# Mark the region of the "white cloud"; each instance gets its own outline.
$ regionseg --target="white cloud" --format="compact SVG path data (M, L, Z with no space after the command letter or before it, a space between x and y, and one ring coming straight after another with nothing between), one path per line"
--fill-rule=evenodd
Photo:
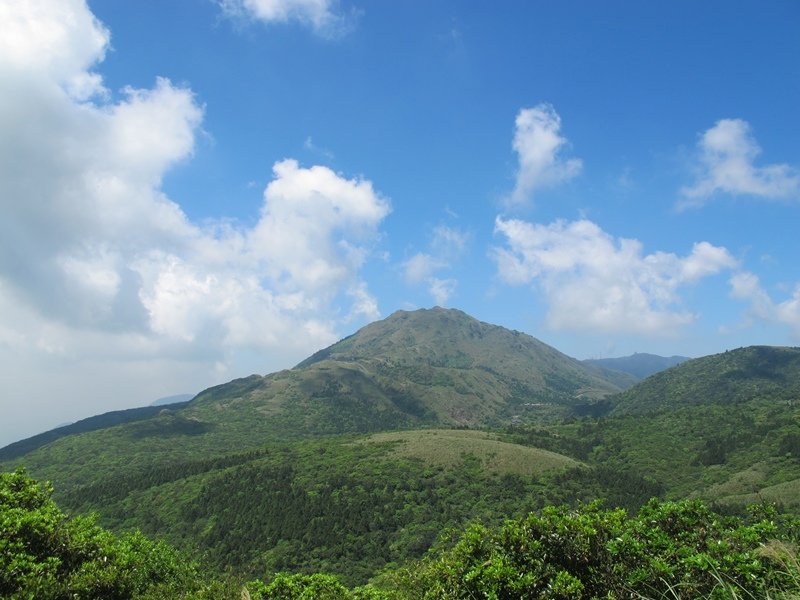
M791 329L795 338L800 340L800 284L796 284L791 297L781 302L775 302L763 288L758 277L754 274L749 272L742 272L734 275L730 280L732 297L749 303L749 311L752 317L765 321L787 326Z
M4 68L14 73L18 77L44 75L59 84L79 99L84 99L101 90L100 77L88 70L97 62L103 59L109 40L109 33L87 9L84 0L62 0L56 3L49 0L4 0L0 5L0 20L3 24L3 34L0 38L0 54Z
M440 260L427 253L419 252L403 263L404 279L411 284L417 284L429 280L436 270L446 267L448 264Z
M470 237L467 232L444 225L440 225L434 228L429 244L431 252L418 252L402 264L403 276L407 283L413 285L424 283L428 286L428 290L437 305L444 306L455 292L458 282L455 278L448 278L444 279L436 276L438 272L451 269L454 262L458 260L466 251Z
M497 217L495 230L505 237L506 246L493 248L492 252L501 280L514 285L535 283L543 293L548 305L547 321L551 328L585 331L620 332L647 334L671 334L678 327L692 322L697 316L680 308L679 287L734 267L738 264L726 249L703 242L695 244L690 254L684 257L662 252L643 255L641 242L631 239L616 239L588 220L570 222L560 221L547 225Z
M702 134L698 143L699 155L698 178L694 185L682 188L680 207L700 206L716 193L725 193L735 195L747 195L770 199L800 199L800 172L795 168L785 164L755 166L754 161L762 151L752 134L750 125L745 121L738 119L723 119Z
M521 109L516 118L513 148L517 152L519 163L514 190L508 199L510 205L525 205L536 190L554 186L572 178L579 174L582 168L582 161L576 158L566 159L561 156L563 150L568 144L567 140L560 135L561 119L552 106L544 103L532 108Z
M455 259L461 256L466 250L469 242L470 236L468 232L455 228L444 225L439 225L434 228L431 243L431 247L434 252L445 259Z
M433 277L429 281L429 290L434 299L435 303L439 306L444 306L452 295L454 294L457 286L457 280L452 278L446 279L441 279Z
M250 18L266 23L285 23L291 21L296 21L310 27L317 33L326 37L337 37L347 33L352 27L357 13L345 14L338 10L338 0L219 0L220 5L226 13L233 16Z
M160 189L163 176L174 164L191 158L204 111L191 91L160 77L151 89L126 88L119 102L99 94L90 102L75 93L75 81L93 81L97 92L102 81L90 71L103 57L110 36L82 1L67 0L0 3L4 34L0 40L0 122L0 295L0 362L7 377L30 381L56 365L68 365L58 374L59 398L80 417L149 400L159 385L168 393L197 390L250 369L262 372L284 367L337 338L337 328L353 320L378 317L377 303L359 275L390 206L366 179L346 177L320 165L304 168L292 159L275 163L257 223L249 228L220 223L200 227ZM5 423L0 443L55 423L32 425L41 414L23 417L12 394L0 398ZM99 369L110 384L116 373L125 389L102 397L94 386ZM24 389L23 383L5 380L10 389ZM138 383L143 371L154 375ZM51 414L70 413L61 406Z

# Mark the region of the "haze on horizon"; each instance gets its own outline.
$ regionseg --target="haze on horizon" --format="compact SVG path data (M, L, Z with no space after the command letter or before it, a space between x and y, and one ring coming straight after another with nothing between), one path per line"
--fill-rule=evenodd
M0 207L0 411L0 445L100 412L148 404L159 397L198 390L239 376L290 367L318 349L395 310L438 305L457 307L484 321L523 331L579 359L643 353L697 356L751 344L796 345L800 337L800 237L796 234L800 197L800 37L800 5L790 0L694 3L684 0L661 6L617 2L501 3L421 2L371 4L356 0L204 0L167 3L61 0L0 0Z

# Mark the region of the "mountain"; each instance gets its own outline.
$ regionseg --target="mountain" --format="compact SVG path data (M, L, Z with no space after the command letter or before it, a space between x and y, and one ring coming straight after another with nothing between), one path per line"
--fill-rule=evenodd
M254 375L204 390L188 403L165 407L144 419L60 439L23 456L15 452L42 477L52 478L66 490L77 481L90 482L103 476L101 465L119 464L119 455L129 456L124 466L129 469L148 469L157 461L182 460L188 456L220 454L262 446L266 441L289 440L310 436L434 427L488 427L530 422L557 422L621 390L597 369L567 356L528 335L483 323L458 310L436 308L428 310L400 311L311 356L294 368L264 376ZM68 473L57 466L67 457L92 456L73 463Z
M108 428L116 425L144 420L159 414L165 408L179 409L187 404L190 397L180 401L176 401L167 405L158 405L113 411L90 417L33 436L10 444L0 449L0 461L17 458L64 437Z
M672 410L681 406L711 404L737 404L758 399L776 403L797 401L800 397L800 348L782 347L752 346L687 361L667 370L659 372L617 396L612 414L616 415L649 413L664 410Z
M201 420L217 420L225 413L247 413L273 434L282 436L364 432L424 426L495 426L517 421L560 419L582 404L603 398L621 389L596 369L588 367L528 335L483 323L458 310L437 308L410 312L398 311L302 361L293 369L262 377L254 376L212 388L199 394L186 410Z
M625 357L596 359L588 359L583 361L584 363L618 371L632 375L637 380L644 379L658 372L677 365L690 359L689 357L679 356L664 357L652 354L644 353L636 353Z
M592 464L616 468L624 467L649 476L660 482L672 497L696 496L735 506L774 501L788 510L800 513L800 348L753 346L690 360L654 375L609 400L613 408L603 420L565 425L553 432L561 442L571 439L579 451L568 454ZM567 446L536 444L563 453Z
M186 404L165 407L150 417L60 438L3 464L6 468L25 463L32 475L54 482L60 499L71 512L95 512L102 523L119 530L135 526L184 548L197 548L214 567L256 575L268 570L320 569L333 571L353 582L364 581L389 564L421 557L443 530L479 519L489 523L551 504L574 503L601 495L635 507L658 489L632 476L631 492L611 489L609 477L564 454L504 441L501 436L462 428L556 422L620 390L596 369L569 357L527 335L477 321L463 312L437 308L394 314L313 355L294 368L265 376L253 375L205 390Z
M155 407L156 406L166 406L189 401L196 395L194 394L178 394L160 398L151 403L149 406Z

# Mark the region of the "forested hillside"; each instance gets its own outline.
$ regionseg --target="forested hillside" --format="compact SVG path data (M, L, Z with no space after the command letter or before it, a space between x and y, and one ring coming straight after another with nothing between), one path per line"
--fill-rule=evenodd
M20 472L0 474L0 594L5 598L35 598L43 600L86 598L155 600L159 598L296 600L308 598L334 600L389 600L479 598L559 599L601 598L794 598L800 591L800 568L795 544L800 536L800 521L769 512L754 513L746 520L718 515L696 500L673 503L648 502L634 517L623 510L606 510L593 503L576 510L550 507L496 527L474 525L446 536L453 539L420 560L392 566L366 586L351 588L329 573L297 574L264 572L263 577L247 581L238 577L215 575L162 542L152 542L137 531L118 536L94 525L90 518L69 518L50 498L51 491Z

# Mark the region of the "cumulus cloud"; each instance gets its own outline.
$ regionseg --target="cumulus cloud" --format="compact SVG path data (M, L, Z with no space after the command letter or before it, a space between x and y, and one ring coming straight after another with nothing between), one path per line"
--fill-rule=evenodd
M573 178L579 174L582 168L582 160L575 158L566 159L561 155L568 144L568 140L560 135L561 119L550 104L540 104L532 108L521 109L516 117L513 147L518 156L519 165L517 170L515 187L508 199L508 203L513 206L526 204L536 190L554 186Z
M700 206L716 193L724 193L734 195L747 195L769 199L800 199L800 173L798 169L785 164L758 166L754 164L761 150L752 133L749 123L740 119L723 119L702 134L698 142L699 160L697 181L693 185L682 188L680 207Z
M775 323L789 327L796 339L800 339L800 284L796 285L790 298L780 302L775 302L762 286L760 280L755 274L745 271L734 275L730 280L732 297L748 303L750 316L763 321Z
M429 292L437 305L445 305L455 292L458 282L455 278L444 278L437 276L438 272L451 269L453 265L465 252L469 242L469 233L443 224L434 228L431 239L429 243L430 251L416 253L402 264L403 277L410 285L426 284Z
M353 12L347 14L340 11L337 0L219 0L220 5L226 13L232 16L249 18L265 23L285 23L291 21L296 21L310 27L317 33L326 37L337 37L347 33L352 27L357 14Z
M28 74L46 76L80 99L84 99L102 90L100 76L89 71L91 67L103 58L109 42L109 32L86 8L84 0L65 0L58 2L43 0L5 0L0 6L0 20L3 24L3 34L0 38L0 54L4 70L19 78Z
M432 277L436 270L446 267L447 263L438 259L427 253L419 252L403 263L403 270L406 281L411 284L417 284L428 280Z
M737 262L726 249L703 242L695 244L689 256L681 257L671 253L660 252L644 255L640 241L630 239L615 239L591 221L581 220L572 222L560 221L547 225L497 217L495 231L505 237L505 245L492 248L491 255L497 265L499 277L508 284L535 284L543 293L548 306L547 322L551 328L601 332L621 332L643 334L671 334L676 328L694 321L696 315L680 308L679 288L736 266Z
M131 383L114 398L131 406L130 393L155 387L153 382L133 384L146 365L165 378L191 375L194 390L230 375L229 367L247 353L255 370L263 372L281 367L334 340L342 323L378 317L377 303L359 275L391 205L364 178L349 178L324 166L303 167L295 160L278 161L264 193L261 212L252 228L226 224L196 225L161 188L162 177L174 164L191 159L204 110L191 90L159 77L150 89L125 88L117 101L102 93L102 79L90 70L105 56L109 32L94 18L84 2L76 0L27 0L0 4L4 31L0 46L0 106L0 288L0 360L15 377L32 378L31 370L53 360L72 365L61 381L64 392L69 378L74 397L87 396L99 361Z
M452 295L454 294L457 286L457 280L453 278L448 278L444 279L433 277L429 279L429 291L437 306L444 306Z

